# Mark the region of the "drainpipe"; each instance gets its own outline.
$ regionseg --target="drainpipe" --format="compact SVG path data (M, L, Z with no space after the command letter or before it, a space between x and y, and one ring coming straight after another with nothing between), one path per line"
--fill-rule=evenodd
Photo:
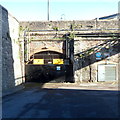
M28 41L27 41L28 38L26 40L26 32L30 32L27 30L24 31L24 62L28 61L29 60ZM29 37L29 36L28 36Z
M26 78L25 73L25 63L27 59L26 53L25 52L27 48L26 47L26 41L27 43L26 38L26 32L28 32L28 30L24 30L24 36L23 34L24 39L23 52L23 71L22 69L23 75L23 81L24 83Z
M95 18L95 29L97 29L97 18Z

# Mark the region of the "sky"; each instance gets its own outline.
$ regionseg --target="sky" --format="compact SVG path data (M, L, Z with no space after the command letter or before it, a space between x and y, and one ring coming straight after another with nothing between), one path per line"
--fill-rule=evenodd
M120 0L49 0L49 20L53 21L64 20L89 20L105 16L117 13L118 11L118 3ZM15 17L20 21L47 21L48 7L47 6L48 0L0 0L0 4L6 8L9 12L11 14Z

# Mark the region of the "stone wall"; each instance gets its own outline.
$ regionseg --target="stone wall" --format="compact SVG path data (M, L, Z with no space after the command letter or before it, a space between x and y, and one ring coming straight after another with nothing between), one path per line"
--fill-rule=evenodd
M118 27L118 21L116 20L108 21L110 20L102 21L91 20L88 20L84 21L48 21L50 22L45 21L37 22L38 21L33 22L35 21L29 22L20 22L20 27L21 25L24 29L28 28L30 30L52 30L56 28L59 30L66 29L90 29L88 30L95 29L114 29L112 28L117 29Z
M13 16L8 13L8 12L4 7L0 6L1 7L0 12L2 12L2 17L0 19L1 19L2 29L2 86L3 90L4 90L15 87L17 85L22 83L22 72L20 54L21 56L20 52L20 48L19 35L19 23Z
M63 39L65 38L62 38L64 34L65 33L54 31L43 31L45 32L41 31L28 31L24 33L26 34L25 35L24 37L26 46L25 44L25 61L29 59L30 59L30 57L36 53L38 53L44 51L54 51L58 52L63 53L63 43L64 45Z
M2 7L0 5L0 119L2 119L2 101L1 96L2 98L2 68L1 70L2 66Z
M116 66L116 71L117 81L118 79L118 56L120 51L119 48L119 42L117 41L110 41L113 39L106 41L108 40L88 40L86 37L86 40L81 38L81 39L75 41L74 48L74 52L75 56L74 61L74 77L76 82L80 82L84 81L89 82L97 82L98 80L98 65L104 64L102 65L111 64L115 64ZM102 56L101 60L96 60L96 54L98 51L101 52ZM106 57L105 55L106 53L109 54L109 57Z
M9 30L10 32L9 26L8 15L8 11L4 8L2 6L2 83L3 89L7 89L8 88L13 87L15 86L14 73L14 68L13 63L14 65L13 57L12 42L10 37L10 33Z

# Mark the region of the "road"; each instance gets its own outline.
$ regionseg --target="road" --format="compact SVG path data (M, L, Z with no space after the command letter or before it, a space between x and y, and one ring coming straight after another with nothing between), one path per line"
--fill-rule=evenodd
M60 89L55 88L51 89L52 88L41 88L37 87L33 86L35 87L29 87L22 90L14 94L6 96L3 99L3 118L118 118L119 109L118 108L119 99L118 96L118 91L112 90L94 90L74 89L66 89L58 88Z

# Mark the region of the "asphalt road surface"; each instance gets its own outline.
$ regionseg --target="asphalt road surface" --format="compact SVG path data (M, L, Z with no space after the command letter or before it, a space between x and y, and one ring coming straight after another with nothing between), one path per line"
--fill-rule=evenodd
M4 97L2 103L3 101L3 118L118 118L119 114L119 104L118 91L106 90L95 90L67 89L53 89L33 87L31 88L26 88L14 94L7 96Z

